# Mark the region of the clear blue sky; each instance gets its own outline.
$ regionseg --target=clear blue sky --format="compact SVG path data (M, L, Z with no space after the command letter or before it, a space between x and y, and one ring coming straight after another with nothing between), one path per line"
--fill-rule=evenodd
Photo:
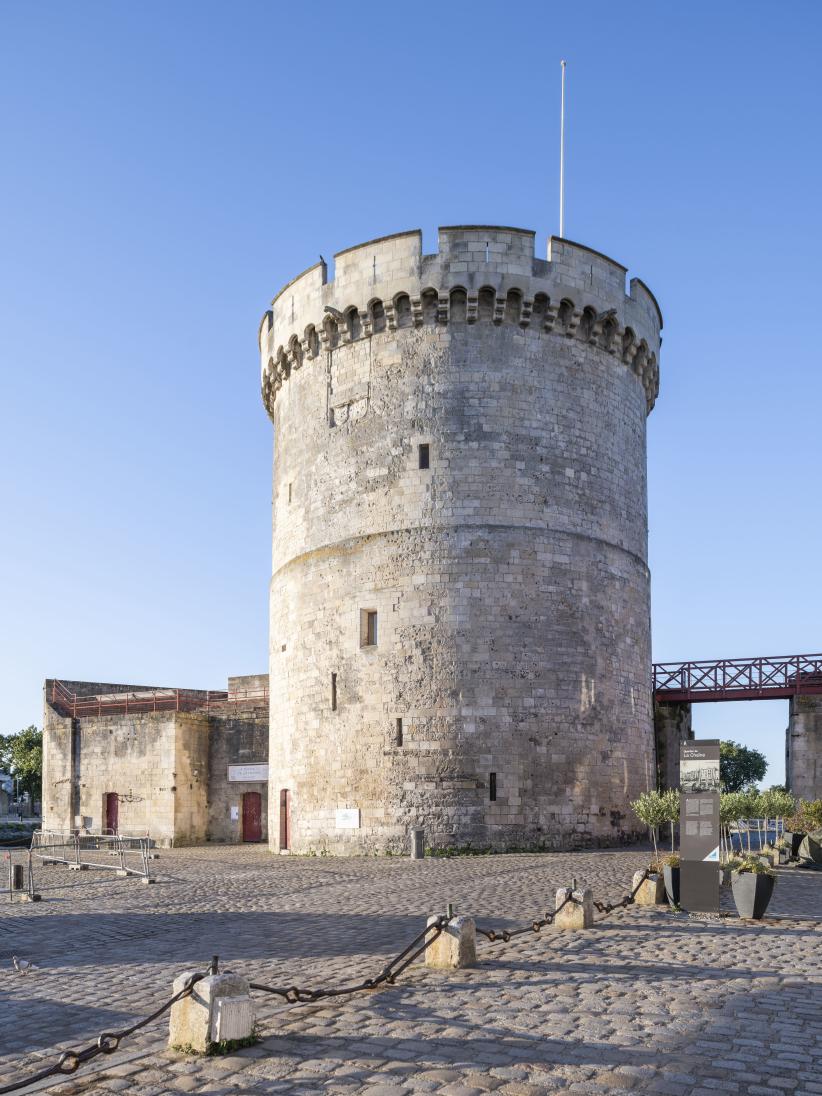
M455 3L426 8L379 3L41 2L6 0L0 7L0 80L4 116L0 181L0 319L2 520L2 732L41 720L41 681L47 676L221 688L228 674L265 671L270 543L270 427L259 400L256 331L262 311L281 284L323 255L381 234L422 226L429 251L438 223L501 223L534 228L541 242L557 228L558 60L568 59L569 120L566 235L614 256L651 285L665 315L661 397L649 421L650 521L655 658L666 659L802 652L822 649L820 461L820 142L822 6L814 2L637 3ZM696 730L760 746L772 760L767 782L781 780L786 703L699 707Z

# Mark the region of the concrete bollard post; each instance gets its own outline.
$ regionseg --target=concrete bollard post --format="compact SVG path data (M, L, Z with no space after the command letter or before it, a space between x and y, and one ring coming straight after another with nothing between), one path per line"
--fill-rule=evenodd
M476 934L474 918L467 916L457 916L451 918L441 933L425 952L425 966L441 969L458 969L476 966ZM437 921L439 915L433 915L428 918L429 925Z
M236 974L211 974L195 983L191 994L172 1005L170 1013L168 1046L207 1054L212 1044L230 1040L243 1040L253 1036L255 1021L255 1005L249 994L248 981ZM178 976L173 982L173 994L179 993L184 988L188 979L198 972L188 971Z
M416 828L411 831L411 859L421 859L425 857L425 848L424 829L420 828Z
M568 888L559 888L556 892L556 903L555 907L558 911L553 922L555 926L564 930L577 930L591 928L594 922L593 892L589 887L581 890ZM567 902L562 909L558 909L570 895L571 900Z
M643 873L639 871L633 875L631 889L632 891L639 885L635 898L636 906L652 906L667 904L663 875L659 874L651 875L639 886Z

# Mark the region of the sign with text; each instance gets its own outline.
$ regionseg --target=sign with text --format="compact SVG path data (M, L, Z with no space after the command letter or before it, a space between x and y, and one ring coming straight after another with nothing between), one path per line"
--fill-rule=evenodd
M360 827L360 810L357 808L347 809L337 809L335 813L336 821L336 828L350 828L354 829Z
M267 763L260 763L256 764L228 765L228 780L231 782L267 782L269 767Z
M720 783L719 740L691 741L680 743L680 844L681 866L680 890L682 907L688 910L707 912L717 912L719 908L719 848L720 836L719 803Z

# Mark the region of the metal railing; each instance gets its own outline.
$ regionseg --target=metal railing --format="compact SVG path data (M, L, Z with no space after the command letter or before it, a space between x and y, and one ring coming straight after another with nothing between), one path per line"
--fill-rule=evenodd
M48 692L48 698L51 705L63 714L73 718L108 714L145 713L163 711L207 711L213 708L223 708L227 705L235 704L267 702L269 694L267 686L229 691L198 690L170 688L156 689L142 689L137 687L115 692L92 694L78 694L70 691L61 681L54 679Z
M800 695L822 694L822 654L758 657L754 658L658 663L653 665L653 686L656 699L665 702L684 702L788 698Z
M30 849L14 846L0 849L6 870L2 874L3 881L0 885L7 893L8 901L23 900L36 901L36 896L34 886L32 855Z
M81 833L47 830L34 832L30 853L44 864L63 864L74 870L114 870L125 876L133 876L150 880L151 839L147 837L132 837L108 833Z

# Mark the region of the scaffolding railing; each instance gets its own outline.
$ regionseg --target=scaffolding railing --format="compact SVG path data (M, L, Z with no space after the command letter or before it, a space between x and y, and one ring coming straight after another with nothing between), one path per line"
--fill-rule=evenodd
M168 711L208 711L212 709L225 709L226 705L259 704L268 702L269 692L267 686L222 691L167 688L144 689L137 687L110 692L93 694L80 694L73 692L59 680L55 679L50 682L48 698L51 705L62 714L75 718L86 716L100 716L108 714L146 713Z

